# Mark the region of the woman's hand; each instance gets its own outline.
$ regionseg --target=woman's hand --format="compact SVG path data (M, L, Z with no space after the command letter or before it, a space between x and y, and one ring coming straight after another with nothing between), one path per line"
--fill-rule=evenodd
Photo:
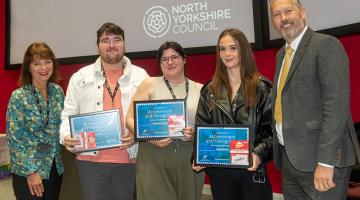
M42 179L40 175L36 172L32 174L31 174L27 177L27 181L29 189L32 195L37 195L35 196L41 197L43 196L44 188L42 181Z
M75 144L76 145L80 145L80 140L77 138L73 138L69 135L71 134L67 135L64 138L64 145L68 151L73 152Z
M132 133L128 132L126 132L123 136L122 134L121 140L122 144L120 146L121 149L125 149L131 147L132 144L134 144L134 135Z
M253 160L252 158L253 164L251 168L248 168L248 171L256 171L258 167L261 163L261 160L259 156L254 153L252 155Z
M167 139L157 140L149 140L148 142L158 147L163 148L169 145L172 141L172 139L170 138L165 138Z
M192 167L193 171L198 172L206 168L207 167L196 166L195 167L194 162L192 162Z
M183 129L184 138L181 140L186 141L187 141L191 140L194 134L194 130L193 127L190 126Z

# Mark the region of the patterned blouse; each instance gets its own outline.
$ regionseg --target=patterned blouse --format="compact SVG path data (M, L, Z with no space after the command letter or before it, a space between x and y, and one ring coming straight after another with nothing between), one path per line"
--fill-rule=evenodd
M26 177L34 172L38 172L42 179L49 179L49 176L53 161L55 161L58 174L62 174L64 170L60 155L61 148L59 142L59 129L61 122L60 114L63 108L64 94L62 89L59 85L52 83L48 83L48 101L41 95L39 90L35 89L32 85L26 85L19 88L13 92L9 102L6 117L6 131L10 153L11 172L21 176Z

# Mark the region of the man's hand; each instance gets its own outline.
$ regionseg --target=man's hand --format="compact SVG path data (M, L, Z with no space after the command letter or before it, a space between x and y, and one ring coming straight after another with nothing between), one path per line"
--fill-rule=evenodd
M42 179L40 175L36 172L32 174L31 174L27 177L27 181L29 189L32 195L37 195L35 196L41 197L43 196L44 188L42 181Z
M80 140L77 138L72 138L70 134L68 136L67 134L64 138L64 145L68 151L73 152L75 144L76 145L80 145Z
M335 187L336 186L334 182L333 181L334 168L318 165L315 170L314 177L314 181L315 189L321 192L324 192L329 190Z
M158 147L162 148L168 146L172 141L172 139L170 138L165 138L167 139L157 140L153 140L147 141L150 143Z

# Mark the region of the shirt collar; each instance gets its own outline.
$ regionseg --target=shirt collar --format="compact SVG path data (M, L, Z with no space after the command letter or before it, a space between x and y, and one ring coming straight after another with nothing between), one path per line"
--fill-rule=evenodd
M129 58L125 56L123 56L123 62L124 66L123 75L125 77L130 77L131 69L131 62Z
M123 64L124 66L123 75L121 76L125 77L129 77L131 72L131 62L129 58L125 56L123 56ZM101 76L102 76L101 63L101 57L97 57L99 58L95 61L94 67L94 71L96 75L97 74Z
M102 77L101 62L101 57L98 57L94 64L94 68L92 69L94 69L94 73Z

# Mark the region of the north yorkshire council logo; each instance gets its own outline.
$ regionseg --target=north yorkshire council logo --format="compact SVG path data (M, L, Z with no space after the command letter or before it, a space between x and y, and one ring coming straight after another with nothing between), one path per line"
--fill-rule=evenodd
M154 6L149 9L146 12L143 19L143 28L147 35L154 38L159 38L163 36L169 31L171 24L171 17L168 11L168 10L161 6Z

